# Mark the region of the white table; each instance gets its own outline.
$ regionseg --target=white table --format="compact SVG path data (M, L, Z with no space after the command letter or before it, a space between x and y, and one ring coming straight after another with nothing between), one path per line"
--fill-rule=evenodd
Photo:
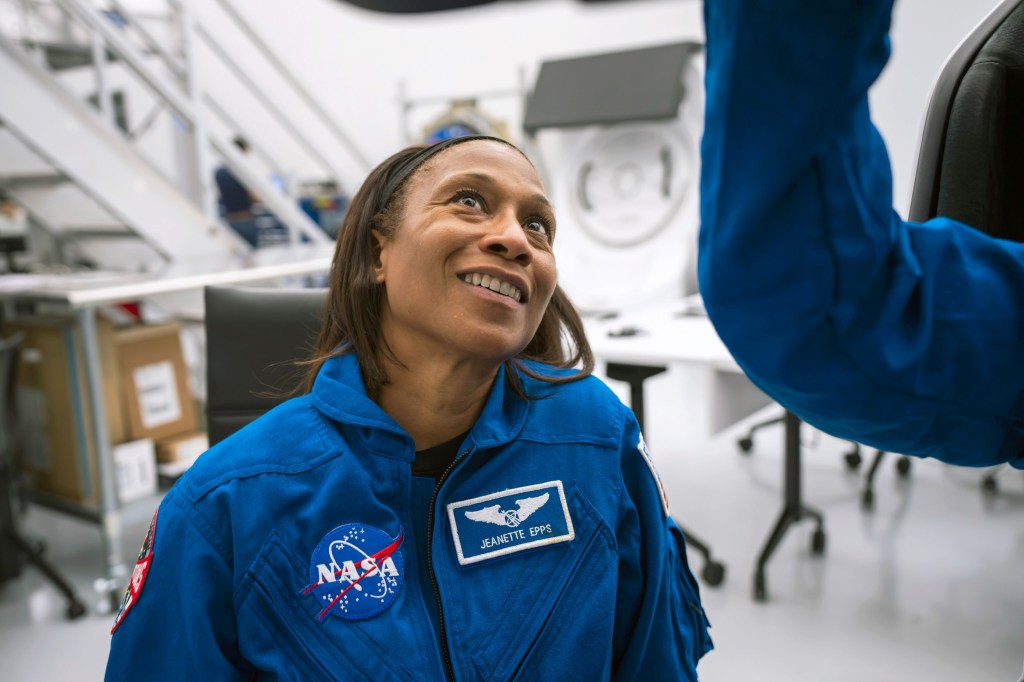
M69 504L48 503L51 507L99 523L103 540L107 575L102 583L108 593L112 608L116 609L127 575L119 513L121 508L118 500L103 397L95 314L98 306L135 301L156 295L198 290L210 285L254 283L329 272L334 245L287 245L258 250L241 257L177 264L159 273L138 274L122 273L80 273L69 275L17 275L0 277L0 301L42 303L51 309L58 307L71 312L82 333L88 397L92 404L91 419L99 482L99 508L94 510Z
M585 317L584 321L590 343L596 358L603 362L628 366L665 367L673 365L699 366L712 372L712 379L706 399L709 404L707 432L714 434L773 402L751 384L716 333L700 304L699 295L620 313L613 317Z
M643 429L643 381L675 364L697 364L706 366L716 373L710 392L712 432L735 422L772 402L750 384L703 312L698 296L621 313L612 317L585 318L587 333L596 358L606 363L609 377L630 382L633 409ZM812 539L811 551L819 555L824 552L825 540L822 514L804 504L801 497L800 420L788 410L785 414L785 442L783 504L777 521L767 539L758 560L753 580L753 596L759 602L767 599L765 571L767 563L790 525L808 517L818 524ZM711 563L710 552L705 543L696 541L687 533L687 538Z

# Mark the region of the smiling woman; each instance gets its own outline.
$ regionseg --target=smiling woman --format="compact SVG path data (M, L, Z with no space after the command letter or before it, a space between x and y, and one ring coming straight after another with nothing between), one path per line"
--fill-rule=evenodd
M303 392L205 453L165 497L115 625L107 679L127 679L144 665L148 677L175 679L199 673L206 678L469 680L696 679L697 660L712 647L695 582L686 564L685 551L632 412L590 373L593 360L577 313L558 286L554 256L555 216L535 168L516 146L481 135L403 150L376 167L354 198L339 233L322 328Z

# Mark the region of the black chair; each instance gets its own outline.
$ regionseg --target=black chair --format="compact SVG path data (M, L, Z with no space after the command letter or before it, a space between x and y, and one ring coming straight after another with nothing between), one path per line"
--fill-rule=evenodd
M1024 75L1024 1L1005 0L992 11L961 44L947 62L933 90L924 126L909 214L910 220L920 223L940 215L951 218L997 238L1024 242ZM982 478L982 488L993 493L997 488L995 472Z
M290 289L207 287L205 291L205 316L207 356L207 422L210 444L217 443L277 405L298 383L298 370L290 361L309 357L319 331L325 289Z
M280 289L207 287L205 293L207 364L207 421L211 446L223 439L283 401L299 380L299 373L291 361L309 357L319 329L325 289ZM705 563L701 576L708 585L715 586L724 580L726 570L723 564L713 559L706 543L684 529L687 544L704 556ZM651 374L639 377L626 369L626 376L618 377L630 382L633 392L633 408L642 424L643 416L642 380Z
M873 509L875 500L874 485L878 470L887 453L881 450L876 450L871 463L863 479L860 497L861 508L868 511ZM756 432L768 426L785 422L786 415L780 416L756 423L749 428L745 436L740 437L737 441L737 445L744 454L752 451L754 444L753 438ZM859 469L863 459L861 452L861 444L851 441L850 450L844 453L843 458L846 468L851 472ZM904 479L908 477L911 470L911 459L901 454L895 462L895 470L898 477Z
M20 334L5 340L0 340L0 583L20 576L23 564L27 562L42 572L67 599L66 617L74 620L86 613L85 604L79 599L71 586L43 556L44 546L38 542L31 542L19 533L14 506L17 476L17 460L22 442L15 397L18 361L22 339Z

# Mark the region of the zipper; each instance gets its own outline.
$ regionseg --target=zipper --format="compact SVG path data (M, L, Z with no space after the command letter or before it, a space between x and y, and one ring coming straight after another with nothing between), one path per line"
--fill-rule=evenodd
M435 517L435 507L438 494L444 482L457 465L462 461L472 452L472 448L468 448L452 461L439 479L432 496L428 513L427 538L427 553L426 557L429 575L437 604L439 619L440 641L447 679L454 682L455 676L445 632L444 615L439 588L432 561L432 542Z

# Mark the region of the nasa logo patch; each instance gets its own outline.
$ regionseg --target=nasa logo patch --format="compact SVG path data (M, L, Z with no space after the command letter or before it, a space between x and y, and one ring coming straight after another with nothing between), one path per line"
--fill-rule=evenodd
M316 617L322 623L329 613L346 619L359 620L369 618L381 612L393 603L403 582L404 563L400 549L404 538L403 531L394 539L382 530L362 524L345 524L332 530L320 541L311 558L309 576L310 584L302 590L302 595L312 595L323 607Z

